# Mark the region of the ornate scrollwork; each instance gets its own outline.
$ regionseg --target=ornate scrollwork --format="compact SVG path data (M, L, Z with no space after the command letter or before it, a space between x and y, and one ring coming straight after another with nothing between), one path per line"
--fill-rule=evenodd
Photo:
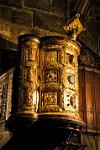
M57 62L57 52L55 51L47 51L49 52L44 52L44 58L45 64L52 64Z
M75 119L75 115L78 120L79 120L79 115L76 115L78 112L78 68L78 56L80 52L80 47L78 43L70 39L57 37L47 37L47 39L45 38L43 38L41 46L41 52L42 50L44 55L40 61L42 65L41 64L42 71L41 69L42 75L42 99L43 105L41 106L42 108L42 114L45 113L49 115L52 111L52 116L53 114L53 113L60 114L60 115L70 119Z
M34 96L38 94L34 94L34 93L38 93L38 73L39 57L39 39L36 37L31 35L27 35L25 36L20 36L19 39L21 43L21 55L20 72L21 77L20 79L19 96L22 96L19 98L21 102L20 101L21 106L20 106L23 110L32 112L33 110L35 113L36 109L35 108L39 106L36 106L38 101L38 96ZM35 100L35 104L34 102ZM23 90L20 90L21 89Z
M80 15L81 14L76 14L76 16L72 18L72 20L64 26L64 30L67 32L67 36L72 38L72 39L76 40L76 39L78 35L79 34L83 31L85 30L85 26L84 28L83 25L79 19Z

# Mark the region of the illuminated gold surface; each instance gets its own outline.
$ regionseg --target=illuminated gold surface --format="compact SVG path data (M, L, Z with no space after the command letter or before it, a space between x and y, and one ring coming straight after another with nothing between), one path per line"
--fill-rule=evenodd
M37 116L41 117L65 119L66 120L71 120L81 122L81 120L79 116L79 107L78 86L78 57L80 53L80 44L77 42L71 39L63 37L57 36L49 36L41 38L41 43L40 43L38 38L33 36L33 35L20 36L19 41L21 49L20 75L19 97L19 102L18 113L16 113L20 116L30 116L35 118Z
M39 56L39 39L33 35L31 35L27 34L29 35L20 36L19 39L21 55L20 70L20 78L19 95L19 103L18 112L24 114L22 113L26 114L33 113L35 115L36 111L37 113L39 97L38 88L38 74Z
M67 38L54 36L49 36L51 37L43 37L41 41L40 60L40 87L40 107L39 116L50 117L54 117L63 118L67 120L72 120L81 122L81 120L79 116L79 107L78 88L78 56L80 53L80 45L76 42L72 40Z
M77 36L83 31L85 30L85 29L82 24L80 20L79 21L80 14L75 14L77 15L73 18L72 19L69 23L64 26L64 29L67 33L68 37L73 38L71 39L76 40Z

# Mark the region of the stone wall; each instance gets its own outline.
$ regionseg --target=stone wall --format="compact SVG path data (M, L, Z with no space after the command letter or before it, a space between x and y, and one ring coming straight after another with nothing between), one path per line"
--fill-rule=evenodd
M35 0L37 1L31 0L14 0L16 1L10 0L0 0L0 49L12 50L17 51L17 47L18 41L17 37L22 34L28 33L32 33L39 36L39 37L47 35L65 35L66 37L66 33L63 28L63 27L67 21L68 22L74 14L76 14L78 8L81 2L81 0L73 1L75 0L70 0L70 1L69 5L67 0ZM96 14L98 14L97 7L95 6L96 4L92 3L89 8L88 11L85 16L83 21L86 27L86 31L81 33L77 40L82 41L88 48L89 49L97 55L100 55L99 48L100 48L99 43L99 34L98 36L99 28L98 24L99 25L97 21ZM82 56L84 60L85 57L89 57L90 55L86 56ZM92 66L93 66L93 62L94 64L96 63L92 61ZM84 62L87 63L88 65L88 62ZM91 67L91 62L90 64Z
M1 0L0 3L0 36L2 40L1 40L0 44L0 48L3 48L16 50L17 48L16 43L17 45L17 37L22 34L27 33L33 33L40 36L46 35L52 33L52 32L64 34L64 32L63 27L66 15L66 8L65 10L66 5L66 1L63 1L59 0L59 3L57 0L53 1L47 0L39 1L41 0L35 1L36 2L30 0L25 1L17 0L16 1L10 0L10 2L6 0L6 1ZM7 44L2 44L2 42L3 41ZM50 3L52 2L53 4ZM11 44L13 43L14 45Z
M18 46L14 45L17 44L17 36L26 33L33 33L40 36L43 36L51 34L61 34L66 35L65 31L63 29L64 24L70 20L72 16L76 14L77 12L77 8L80 6L81 0L73 1L75 0L70 0L69 5L67 0L35 0L37 1L31 0L14 0L16 1L10 0L0 0L0 38L2 39L0 43L0 48L4 48L16 50ZM100 38L98 32L99 34L99 22L97 18L99 13L99 11L98 0L96 0L96 2L91 4L88 10L85 14L84 18L84 22L86 27L86 31L82 33L79 37L79 39L85 43L88 47L98 55L100 55L99 48L99 40ZM5 44L7 45L2 45L2 40L7 43Z

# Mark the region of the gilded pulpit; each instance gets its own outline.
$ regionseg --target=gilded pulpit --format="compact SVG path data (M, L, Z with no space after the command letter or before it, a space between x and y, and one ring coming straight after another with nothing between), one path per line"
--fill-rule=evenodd
M79 111L78 78L78 57L80 53L80 44L76 40L77 36L85 29L79 19L79 13L67 25L63 26L67 33L67 37L63 36L46 36L40 38L32 34L27 34L19 36L19 48L18 46L19 53L19 57L18 64L17 68L19 73L18 88L18 108L16 113L9 118L6 127L9 130L14 133L17 131L21 131L25 128L31 128L31 130L35 129L39 129L41 134L40 128L42 131L43 129L47 131L47 135L51 134L48 129L53 131L57 130L58 140L59 132L63 132L64 136L63 140L66 141L65 147L69 148L70 146L79 148L83 146L79 143L74 144L70 142L71 137L78 136L81 131L81 128L86 125L81 119L79 115Z

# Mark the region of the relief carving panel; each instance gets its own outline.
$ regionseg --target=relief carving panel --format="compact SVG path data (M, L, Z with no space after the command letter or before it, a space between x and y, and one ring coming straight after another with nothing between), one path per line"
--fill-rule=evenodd
M19 41L21 44L21 50L20 48L21 54L20 71L20 79L19 96L19 101L20 99L19 106L19 111L28 111L32 112L33 111L35 112L37 107L38 107L38 89L38 75L39 59L39 41L38 37L36 37L31 35L27 35L25 36L21 36L19 37Z
M42 88L41 93L42 101L41 106L42 110L40 114L44 115L47 114L49 115L51 112L59 116L61 116L61 114L63 114L65 118L68 117L73 119L80 120L78 109L79 109L78 89L78 56L80 52L80 47L77 42L73 41L73 40L61 37L47 37L47 40L45 37L43 41L42 39L41 48L42 54L44 54L44 56L41 55L41 59L40 62L41 66L40 70L41 76L41 84ZM62 67L57 67L60 66Z

